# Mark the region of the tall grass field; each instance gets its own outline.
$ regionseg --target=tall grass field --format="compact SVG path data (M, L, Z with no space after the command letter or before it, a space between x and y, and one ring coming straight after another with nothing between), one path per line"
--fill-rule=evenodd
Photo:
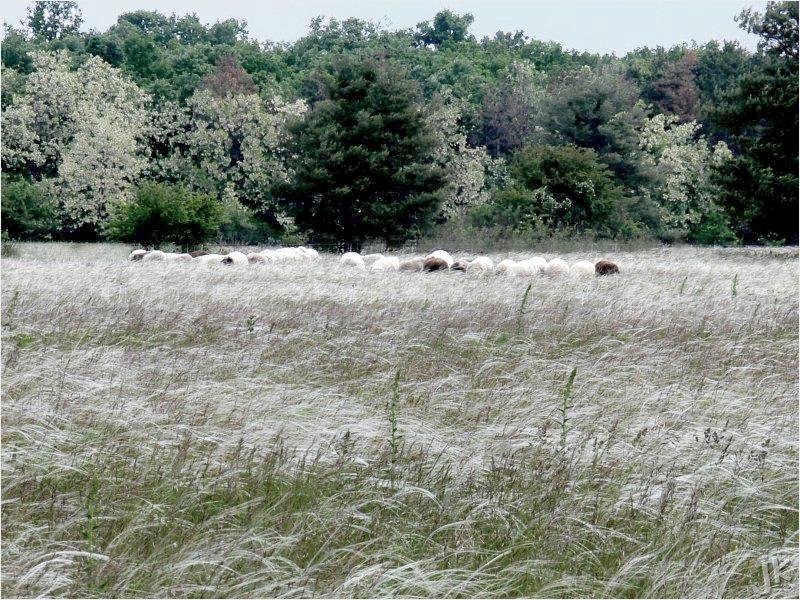
M115 245L20 244L2 264L2 595L17 597L798 597L798 249L702 249L682 247L561 254L567 260L611 258L621 266L617 277L527 279L447 273L383 273L343 269L334 254L313 262L241 266L127 262L129 247Z

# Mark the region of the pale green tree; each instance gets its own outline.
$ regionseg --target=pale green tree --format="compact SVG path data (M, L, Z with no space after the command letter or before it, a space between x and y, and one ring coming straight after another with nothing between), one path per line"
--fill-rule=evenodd
M700 133L701 126L694 120L680 125L677 117L660 114L646 120L640 132L640 145L645 163L654 166L659 179L655 188L655 198L662 210L662 221L668 228L684 232L693 228L708 214L717 209L715 198L720 193L712 181L713 167L731 158L731 152L723 141L712 147Z
M154 117L151 127L152 146L161 150L159 155L153 156L153 175L166 180L183 181L194 189L214 194L227 203L237 202L262 214L277 218L271 192L275 184L286 181L290 168L284 152L288 120L304 113L307 107L303 101L288 103L277 97L267 101L255 94L233 94L220 98L207 91L198 91L188 99L185 107L170 105Z
M466 130L461 122L467 104L446 90L434 98L426 118L427 124L436 141L433 152L434 159L446 173L450 184L446 193L442 208L443 215L448 218L464 215L470 208L483 204L488 200L487 181L486 173L493 162L484 147L470 147L467 142Z
M136 85L123 77L121 73L97 57L92 57L75 69L68 54L64 51L56 53L37 53L33 55L34 71L28 76L23 89L15 95L13 104L4 108L2 116L2 151L4 171L18 173L40 182L43 189L49 192L57 202L66 231L91 236L100 232L107 217L109 202L127 196L145 166L143 131L148 120L147 97Z

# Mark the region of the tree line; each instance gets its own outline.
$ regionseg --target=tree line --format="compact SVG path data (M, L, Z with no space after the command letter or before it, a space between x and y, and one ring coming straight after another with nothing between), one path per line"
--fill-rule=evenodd
M390 31L368 21L314 19L306 36L292 44L260 43L250 37L245 22L232 19L207 26L194 17L140 11L123 14L106 32L81 32L82 17L75 2L37 2L30 7L24 27L6 27L2 50L2 220L4 234L16 239L119 239L154 245L166 242L189 245L217 238L246 242L302 240L345 247L379 239L394 247L439 228L499 237L570 235L622 239L645 237L706 244L798 243L798 4L770 1L763 13L748 9L735 17L740 26L760 39L753 53L732 42L637 49L622 57L576 52L514 32L478 39L469 32L472 16L443 11L412 29Z

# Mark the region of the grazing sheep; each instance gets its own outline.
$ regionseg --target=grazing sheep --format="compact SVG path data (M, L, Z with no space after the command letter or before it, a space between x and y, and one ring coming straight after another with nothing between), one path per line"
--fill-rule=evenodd
M306 256L301 253L298 253L295 248L281 248L275 251L274 250L275 261L291 261L296 260L302 258L303 260Z
M587 276L594 275L595 271L595 266L590 262L585 260L581 260L573 264L570 268L570 275L577 277L583 277Z
M220 254L214 254L208 253L196 257L192 259L192 262L196 262L200 264L221 264L225 256Z
M461 258L454 262L454 263L451 267L452 272L453 271L466 272L469 266L471 261L465 258Z
M551 276L557 276L564 275L569 273L569 265L563 259L555 258L549 261L545 270L545 274Z
M400 262L400 271L410 271L417 272L422 271L424 262L424 258L420 257L415 257L415 258L404 260Z
M237 251L235 251L230 253L221 260L222 264L233 265L237 265L250 264L246 255Z
M165 253L159 250L155 250L147 253L140 259L144 262L157 261L161 261L165 260Z
M619 267L614 263L610 261L606 260L601 260L596 263L594 268L597 275L602 276L614 274L619 274Z
M488 257L484 256L479 256L472 260L467 269L468 273L476 272L477 273L483 273L490 272L494 269L494 264L492 260Z
M362 255L365 265L369 265L378 260L384 258L384 255L380 253L374 253L370 254Z
M426 256L425 259L432 258L438 258L446 261L448 269L453 265L454 261L452 256L448 252L441 250L436 250Z
M200 256L204 256L209 254L209 252L202 250L197 250L189 253L192 259L196 258Z
M146 255L147 251L142 249L138 249L133 251L129 254L129 260L132 261L139 261L143 259L144 255Z
M269 262L273 262L278 260L278 256L275 250L265 249L259 253Z
M524 261L532 268L534 274L541 274L545 272L547 267L547 260L540 256L535 256Z
M187 253L164 253L164 260L172 262L184 262L191 261L192 257Z
M304 255L310 259L315 260L319 258L319 253L315 249L302 246L298 248Z
M443 271L448 270L450 265L445 259L439 257L429 256L424 259L423 266L423 271L426 272Z
M530 265L526 259L522 261L518 261L513 267L514 275L518 277L527 277L535 275L537 272L534 267Z
M361 269L365 269L365 262L363 258L356 252L345 252L340 259L340 265L349 267L353 267Z
M372 266L371 271L398 271L400 267L400 262L398 258L394 257L384 257L375 261Z
M268 262L266 258L262 255L258 253L248 253L247 256L248 262L252 264L257 263L264 264Z
M308 249L301 247L290 248L294 256L293 256L295 260L303 260L307 261L309 260L313 260L313 256L309 253L305 251Z
M496 266L495 273L499 275L504 275L513 277L517 275L516 268L516 261L509 259L504 259Z

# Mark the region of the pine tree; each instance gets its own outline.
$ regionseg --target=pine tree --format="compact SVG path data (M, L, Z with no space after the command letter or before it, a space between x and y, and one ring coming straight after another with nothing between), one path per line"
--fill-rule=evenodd
M294 177L277 192L298 227L317 241L336 242L343 246L357 247L367 239L382 239L389 245L397 245L425 230L430 225L442 202L447 181L442 169L435 164L432 156L435 140L427 131L423 115L417 104L418 94L416 87L397 67L385 60L347 56L334 61L328 70L318 72L316 77L317 97L305 118L293 126Z

